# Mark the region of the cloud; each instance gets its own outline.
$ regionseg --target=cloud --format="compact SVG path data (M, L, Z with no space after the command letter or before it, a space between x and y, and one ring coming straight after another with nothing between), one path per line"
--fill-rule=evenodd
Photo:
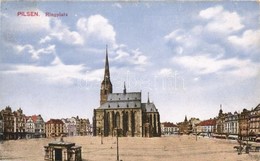
M41 44L49 42L54 39L58 40L66 44L78 45L82 45L84 44L84 40L82 36L76 31L70 31L70 29L64 24L59 20L53 20L53 25L47 36L44 36L46 37L40 39L39 43Z
M5 32L11 31L16 32L29 33L41 31L47 31L51 28L50 24L51 20L49 17L43 15L45 14L40 10L36 8L33 9L30 9L38 13L41 16L11 16L7 14L2 14L4 15L2 21L2 23L6 25L3 25L2 25L4 33Z
M194 55L204 53L215 55L222 55L225 53L225 49L222 45L217 43L217 41L213 42L213 43L207 40L207 34L200 34L200 32L204 29L201 29L201 26L196 26L190 30L178 29L175 30L163 37L169 46L173 48L174 52L174 54L182 55L183 54L185 55L190 54ZM220 43L223 40L219 40Z
M248 78L252 78L258 75L259 73L258 69L260 65L251 59L252 57L245 58L243 55L248 55L259 51L260 35L260 30L247 29L242 23L243 18L235 12L226 11L222 6L214 6L200 11L198 15L203 21L188 29L175 29L164 37L169 46L174 49L174 56L172 59L172 63L179 66L180 68L184 68L198 75L205 75L214 74L247 79ZM204 22L206 26L202 26ZM243 35L240 35L241 31Z
M48 42L52 39L50 36L47 36L45 37L41 39L40 39L39 43L42 44Z
M33 34L37 32L41 35L46 35L46 36L40 39L39 42L41 44L49 42L54 39L55 39L67 44L77 45L81 45L84 43L83 39L79 33L75 31L70 31L70 29L64 24L59 19L46 16L44 12L34 7L33 11L38 12L39 16L13 16L5 15L7 16L2 16L2 23L6 25L2 25L4 34L13 34L17 32L17 33L26 34ZM5 37L10 37L10 35L6 35Z
M148 57L138 49L133 50L129 49L124 45L120 45L122 46L114 50L111 51L116 54L111 58L110 59L111 62L115 62L117 64L129 65L133 67L134 66L138 69L143 70L143 68L149 64L148 61Z
M108 44L111 51L111 61L115 61L117 65L130 65L134 69L143 69L148 63L148 57L143 54L139 49L131 50L133 49L128 49L126 45L116 43L116 33L113 26L109 22L109 20L104 17L100 15L93 15L86 18L79 18L76 24L76 30L74 31L59 19L49 19L50 24L48 29L46 29L44 33L40 34L40 39L39 37L35 37L37 43L35 45L34 43L16 44L15 42L11 45L15 49L16 55L26 56L25 63L29 63L31 65L22 65L18 63L18 65L14 65L15 70L11 73L25 73L29 74L31 69L33 73L38 73L46 76L46 78L53 79L62 79L55 77L49 77L53 75L47 74L47 73L52 71L61 70L61 66L65 70L75 69L76 66L69 66L62 63L63 61L69 63L73 64L78 63L82 64L83 61L76 61L71 63L70 60L66 59L67 57L71 58L71 56L66 53L60 56L60 51L61 51L59 42L64 43L70 45L79 45L83 46L82 51L91 51L90 53L96 52L100 48L100 44ZM89 76L88 80L98 79L97 77L91 78ZM79 73L76 69L74 73ZM90 59L93 58L89 54ZM71 75L73 79L77 79ZM56 50L59 51L59 53L56 53ZM65 73L69 73L66 70ZM80 79L86 79L81 77ZM37 64L35 67L35 63ZM90 74L91 72L87 73Z
M182 55L184 47L187 51L189 49L194 50L194 48L195 48L201 44L200 42L201 42L194 34L192 31L187 31L183 29L177 29L168 34L169 35L164 36L164 38L170 45L174 45L176 48L176 52Z
M148 64L148 60L147 56L137 49L133 50L134 49L128 49L126 45L122 44L118 44L116 40L116 31L115 31L113 26L110 24L109 20L101 15L97 14L98 15L92 15L87 18L81 18L78 20L76 25L78 30L84 38L87 45L90 46L96 46L92 44L108 44L110 50L116 55L111 58L111 61L115 61L119 64L124 64L128 63L130 65L134 65L138 68L142 68L146 65Z
M35 60L39 59L41 55L52 54L56 53L55 52L55 45L49 45L49 46L45 48L35 49L32 45L28 44L24 45L17 45L13 47L16 49L16 50L18 54L28 53L31 54L31 58Z
M130 56L130 54L126 52L121 49L120 49L116 51L117 56L113 59L115 60L124 59Z
M113 27L106 18L100 15L93 15L88 18L80 18L77 22L77 27L79 31L81 31L82 34L84 34L86 39L90 41L90 40L93 41L95 40L100 41L104 43L108 43L112 45L113 49L114 48L118 47L116 43L116 32L115 32Z
M252 53L259 52L260 50L260 30L247 30L242 33L244 34L240 36L232 35L228 37L228 41L232 44L236 46L236 47L240 49L242 48L244 50L249 51L251 51L247 53L249 53L254 52Z
M94 81L100 81L101 76L103 73L103 69L94 70L87 72L87 68L83 65L82 64L76 65L65 65L56 55L56 57L51 64L51 65L47 66L27 65L13 65L12 68L4 71L1 73L8 74L16 74L14 75L20 74L33 75L33 76L42 78L43 81L46 81L50 83L67 84L73 84L74 79L75 80Z
M224 10L222 6L214 6L216 7L211 7L204 10L200 11L199 16L203 19L207 21L205 29L206 29L212 32L228 34L229 33L235 32L240 30L245 27L244 26L241 22L242 18L235 12L231 12Z
M221 14L222 10L223 12L223 7L221 6L217 6L215 7L207 8L207 9L200 11L199 15L203 18L207 19L211 19L215 17L217 17L215 16Z
M196 56L182 56L172 59L173 63L176 63L188 69L192 72L199 75L214 74L222 74L226 75L235 76L239 78L249 78L257 76L259 73L259 65L255 63L248 59L242 60L243 59L233 58L224 59L218 58L213 58L207 55L200 55Z
M134 54L133 57L133 63L137 65L145 65L149 62L146 61L148 60L147 56L146 56L138 49L134 49L136 50L132 50L133 54Z

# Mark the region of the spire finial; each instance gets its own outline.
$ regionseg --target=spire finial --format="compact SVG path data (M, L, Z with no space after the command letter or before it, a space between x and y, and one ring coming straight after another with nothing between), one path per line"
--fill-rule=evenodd
M126 90L125 81L124 83L124 88L123 93L126 94Z
M222 104L220 104L220 110L222 110Z
M148 105L150 102L149 95L149 91L148 94Z

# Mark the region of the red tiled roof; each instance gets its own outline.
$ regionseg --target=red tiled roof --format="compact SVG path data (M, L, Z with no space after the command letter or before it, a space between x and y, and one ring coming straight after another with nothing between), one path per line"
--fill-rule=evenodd
M211 119L209 120L205 120L199 123L198 126L212 126L216 125L216 120L215 119Z
M34 123L37 121L37 117L39 117L37 115L34 115L30 116L26 116L26 120L30 119L31 118Z
M32 115L31 117L34 123L37 121L37 117L39 116L36 115Z
M164 127L176 127L178 126L173 123L169 122L163 122L162 125L163 123Z
M50 120L45 123L48 124L65 124L61 121L63 120L57 119L50 119Z

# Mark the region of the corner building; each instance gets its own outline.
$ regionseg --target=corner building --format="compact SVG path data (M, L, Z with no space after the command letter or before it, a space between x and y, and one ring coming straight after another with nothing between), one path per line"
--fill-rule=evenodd
M149 95L147 103L142 103L142 92L127 92L125 85L124 86L123 93L113 93L111 80L110 79L109 65L108 58L108 53L106 49L105 71L104 74L104 78L101 84L100 97L100 107L94 109L93 122L93 135L96 136L100 135L107 136L115 136L117 129L120 136L141 137L161 137L160 115L154 103L150 102Z

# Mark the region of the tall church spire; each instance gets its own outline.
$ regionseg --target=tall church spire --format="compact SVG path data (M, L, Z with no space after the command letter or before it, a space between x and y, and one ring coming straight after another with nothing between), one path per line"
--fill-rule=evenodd
M108 53L107 44L106 46L106 55L105 64L105 68L104 79L108 79L106 78L110 79L109 65L108 57Z
M107 102L108 94L111 93L112 93L112 84L110 80L109 62L108 59L108 53L107 44L106 47L106 52L105 65L104 78L101 84L100 97L100 105L104 104L103 103Z

